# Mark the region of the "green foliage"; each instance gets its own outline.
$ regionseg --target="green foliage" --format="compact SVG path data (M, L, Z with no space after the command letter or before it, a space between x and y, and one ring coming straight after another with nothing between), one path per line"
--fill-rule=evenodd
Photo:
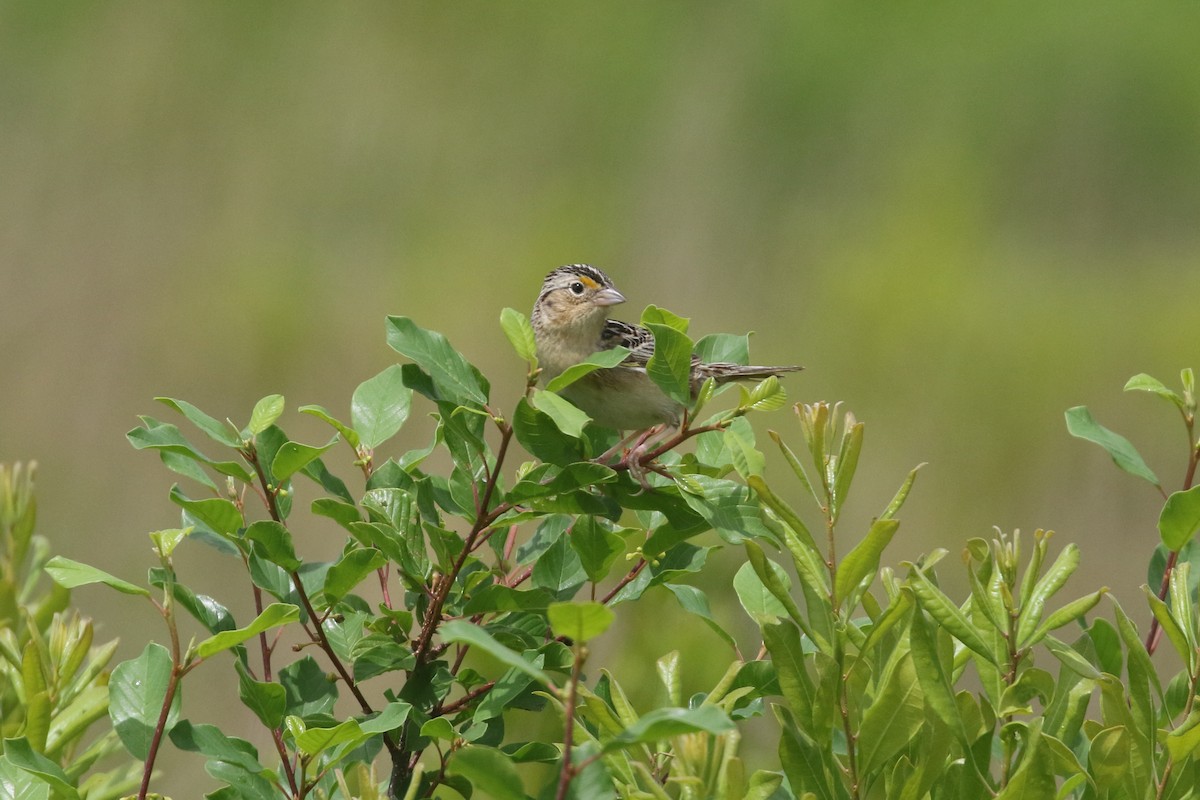
M1114 603L1117 624L1087 619L1108 591L1103 588L1063 602L1057 599L1081 559L1077 546L1068 543L1052 560L1049 533L1035 532L1029 554L1023 554L1020 534L968 541L964 555L969 596L953 600L942 588L935 569L945 553L939 550L909 564L904 581L878 564L897 533L899 512L916 476L913 470L884 511L861 536L844 543L838 524L862 444L862 426L849 414L839 421L836 407L817 404L798 408L808 463L774 436L820 519L820 526L806 524L799 513L760 478L750 478L776 539L745 543L748 561L734 584L743 605L759 624L777 676L782 703L773 708L782 728L779 759L792 793L823 798L1089 798L1194 797L1199 746L1191 704L1198 678L1196 598L1187 563L1170 559L1165 598L1149 593L1154 619L1185 663L1185 671L1164 685L1149 661L1154 633L1144 645L1131 619ZM1081 408L1067 413L1070 432L1103 446L1122 469L1158 484L1129 441L1101 427ZM1165 545L1180 548L1193 537L1197 523L1191 488L1166 498L1160 527ZM1195 405L1187 388L1179 400L1192 445L1185 483L1191 483L1200 446L1191 432ZM799 585L793 589L788 572L768 557L766 544L787 555ZM1187 686L1185 700L1173 699L1163 685ZM1077 634L1068 642L1055 637L1073 625ZM821 546L812 533L819 529L827 534ZM1132 388L1156 386L1143 377Z
M202 755L224 798L345 796L352 781L361 795L422 796L448 791L523 798L543 773L527 772L526 762L556 765L546 791L559 796L599 796L662 787L655 775L668 775L672 794L692 796L695 781L730 787L725 797L765 797L782 778L737 774L735 718L759 714L770 670L736 663L726 684L697 706L679 696L678 662L659 671L671 685L671 705L637 716L625 702L602 731L590 728L592 717L621 690L606 675L593 691L584 685L589 642L604 636L619 615L613 608L662 586L731 646L737 643L717 622L702 591L683 582L701 570L714 547L693 541L710 530L732 543L769 535L748 487L725 476L762 474L765 462L744 415L783 403L783 389L774 378L747 392L738 406L637 450L596 456L606 445L584 414L553 391L594 369L614 366L626 353L598 354L540 390L532 331L524 315L506 308L500 326L528 368L526 390L509 418L493 408L488 380L442 336L402 316L387 319L388 343L413 363L390 366L352 392L349 418L315 405L299 409L331 426L336 438L316 445L290 439L283 395L269 395L254 405L245 428L225 424L184 400L161 399L223 452L210 458L177 427L148 417L127 436L135 448L157 450L166 467L189 480L194 488L172 487L169 498L182 510L182 527L150 534L159 563L151 572L152 591L78 562L56 558L47 571L64 586L99 584L151 600L166 622L167 639L117 667L112 677L112 723L129 753L144 762L147 778L164 744ZM266 759L231 730L193 717L181 690L192 671L213 660L232 664L231 689L269 731L275 753ZM201 596L179 581L174 559L187 555L190 542L211 546L231 559L231 589L238 573L258 612L252 621L235 621L230 600ZM692 346L683 318L653 307L646 316L660 342L651 378L689 404ZM340 556L320 562L298 548L293 534L298 492L314 491L310 511L345 537ZM513 740L506 732L508 715L549 706L564 712L562 742ZM381 452L420 401L429 403L438 427L432 447L386 456ZM703 352L745 361L746 337L714 336L703 339ZM330 471L339 438L349 445L360 488ZM288 659L278 644L285 635L305 642L304 655ZM434 449L444 452L445 472L427 472L421 464ZM677 455L674 448L694 437L704 458ZM188 640L180 610L206 632ZM539 461L511 464L518 442ZM689 737L709 737L704 752L692 752ZM353 703L354 715L337 714L339 696ZM368 787L377 760L388 778Z
M59 584L41 580L42 572L53 574L57 558L51 558L48 540L37 534L33 465L0 465L0 735L4 740L0 762L0 796L15 798L83 798L101 800L120 797L136 786L139 765L113 767L112 758L122 747L112 730L98 735L92 730L110 708L108 665L116 649L116 642L95 645L93 623L68 607L68 587L90 582L79 578L82 573L68 569ZM144 594L143 589L112 578L112 587ZM82 571L101 580L112 577L82 565Z
M163 400L227 453L210 459L175 426L146 417L128 438L211 495L195 501L173 486L169 498L182 509L182 527L150 534L157 561L148 590L67 558L48 561L45 570L65 587L97 583L150 600L164 617L168 639L115 668L111 682L111 721L128 752L145 763L143 797L162 744L202 756L222 798L401 797L781 799L1194 798L1200 769L1200 711L1193 707L1200 679L1200 626L1192 543L1200 527L1194 382L1185 370L1182 394L1143 374L1126 387L1163 397L1182 413L1191 445L1183 489L1162 499L1160 591L1146 589L1152 628L1144 643L1132 618L1113 602L1114 623L1095 615L1107 588L1062 598L1082 555L1074 543L1052 552L1050 532L970 539L964 549L966 597L951 598L938 575L943 549L903 563L900 577L886 557L900 536L900 515L920 467L909 472L875 518L854 536L842 524L863 450L865 425L827 402L796 406L802 448L771 432L805 504L795 505L775 485L746 414L783 407L784 389L775 377L743 390L734 407L694 422L715 391L689 383L692 356L747 362L747 337L687 338L688 320L652 306L642 315L657 344L646 373L663 391L691 407L680 430L617 445L555 391L590 371L615 366L625 353L597 354L539 390L536 350L527 318L507 308L500 326L527 368L525 391L506 416L494 406L487 379L442 336L404 317L388 318L388 343L413 362L389 367L353 391L348 425L320 406L300 409L333 427L334 440L313 446L289 439L282 395L257 403L244 430L224 425L185 401ZM593 641L603 640L629 604L658 587L667 591L736 655L723 677L710 690L684 697L682 659L674 652L656 662L662 704L641 712L611 672L586 673ZM274 753L265 758L230 729L195 719L182 700L182 684L193 670L212 660L232 664L239 699L268 730ZM762 637L751 661L691 580L718 550L733 544L746 553L732 587ZM227 555L257 613L240 626L222 600L199 595L180 582L173 561L193 541ZM30 775L62 796L73 796L70 775L37 749L53 737L28 726L0 767ZM1103 446L1121 469L1161 487L1133 445L1077 407L1066 414L1070 433ZM299 549L293 534L297 491L318 493L308 508L344 539L339 555L324 562ZM761 715L778 723L777 766L750 773L738 752L743 721ZM428 403L437 427L432 446L386 456L378 449L401 433L414 403ZM1164 682L1149 659L1163 634L1184 664L1182 673ZM522 712L557 711L558 733L523 734ZM339 438L349 444L357 489L329 469ZM206 632L183 643L181 609ZM18 661L26 686L37 672L36 652ZM424 469L425 458L440 449L441 471ZM512 466L518 443L536 460ZM279 645L284 636L300 639L290 658Z

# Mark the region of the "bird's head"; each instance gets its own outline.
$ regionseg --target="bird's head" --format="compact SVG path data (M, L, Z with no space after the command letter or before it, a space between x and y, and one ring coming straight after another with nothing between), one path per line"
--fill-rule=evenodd
M573 264L559 267L548 274L545 279L535 306L535 315L541 316L544 323L564 327L602 325L607 316L607 308L625 301L625 297L616 289L611 280L600 270L592 266L583 264Z

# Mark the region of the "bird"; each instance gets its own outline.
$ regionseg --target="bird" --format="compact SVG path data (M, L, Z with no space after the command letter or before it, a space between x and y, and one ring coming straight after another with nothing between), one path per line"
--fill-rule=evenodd
M646 327L608 318L608 309L627 300L603 271L589 264L567 264L554 269L545 278L530 317L542 379L549 380L597 352L623 346L631 352L620 365L591 372L562 390L560 394L587 414L596 425L621 431L641 431L666 426L680 426L686 407L663 392L647 375L647 364L654 352L654 334ZM691 370L691 391L693 399L706 379L713 378L718 384L733 381L758 380L803 369L799 366L747 366L726 362L704 362L693 355Z

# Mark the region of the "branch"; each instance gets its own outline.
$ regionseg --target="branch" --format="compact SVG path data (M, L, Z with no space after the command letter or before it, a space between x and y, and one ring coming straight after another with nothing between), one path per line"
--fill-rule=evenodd
M571 751L573 747L574 721L577 696L577 685L581 675L583 663L586 659L587 651L582 645L578 645L567 692L564 711L565 721L563 759L555 800L565 800L572 779L582 767L576 769L571 762Z
M648 562L643 558L614 586L612 590L605 595L600 602L606 605L627 585L634 580L647 565Z
M474 548L480 535L490 527L492 523L511 507L505 502L491 511L487 510L494 495L500 473L513 433L512 425L501 426L502 436L493 467L489 473L485 487L476 509L476 520L465 539L463 548L448 574L442 576L434 591L414 649L414 655L418 666L429 657L432 638L436 628L440 622L442 610L451 589Z

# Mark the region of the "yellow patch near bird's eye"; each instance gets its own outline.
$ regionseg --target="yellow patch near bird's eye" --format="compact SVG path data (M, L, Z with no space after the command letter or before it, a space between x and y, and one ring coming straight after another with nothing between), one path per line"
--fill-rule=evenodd
M600 288L600 285L594 280L589 277L585 276L579 276L579 281L589 288L594 290Z

